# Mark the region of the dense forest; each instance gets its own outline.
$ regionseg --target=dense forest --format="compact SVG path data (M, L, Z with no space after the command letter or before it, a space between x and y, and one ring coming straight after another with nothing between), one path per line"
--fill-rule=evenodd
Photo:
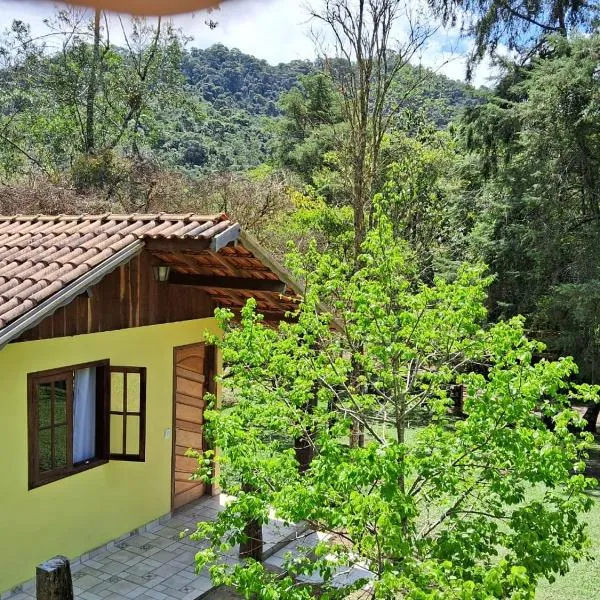
M276 130L283 114L286 93L302 88L302 78L318 72L318 65L300 61L272 66L266 62L220 45L216 45L205 50L169 48L173 52L179 52L180 72L169 74L170 81L156 80L162 85L172 86L178 97L155 109L160 124L146 140L146 149L163 164L196 175L214 172L240 172L269 162L274 154L277 141ZM406 104L416 111L424 111L436 126L445 127L465 107L477 101L477 93L465 85L429 71L422 73L420 69L408 65L404 74L407 80L424 79L419 91ZM37 83L50 79L52 85L66 85L66 81L57 81L47 69L51 65L44 60L38 67L45 69ZM48 169L59 169L59 164L49 164ZM124 51L121 47L114 50L120 56ZM75 91L63 89L57 92L62 94ZM69 77L78 77L77 73L64 74ZM137 125L148 129L150 123ZM56 108L61 110L60 101L59 96Z
M360 123L349 117L351 90L343 57L274 65L218 44L205 50L193 48L169 22L134 20L123 31L126 43L112 45L107 22L72 10L61 10L47 23L50 43L32 38L28 24L17 20L2 36L0 47L0 209L4 212L59 212L104 209L131 211L190 209L230 211L281 254L289 237L301 246L310 240L351 260L356 230L367 226L357 221L356 201L368 224L374 196L386 201L397 232L414 250L426 282L438 274L449 275L463 259L485 262L494 276L489 303L492 318L525 314L528 327L549 344L549 353L575 355L583 381L596 382L600 374L600 279L597 237L600 224L600 117L599 36L583 34L592 18L579 12L567 37L553 30L521 49L519 36L514 37L514 50L525 58L502 62L496 88L478 90L410 62L411 52L427 39L408 41L403 53L390 50L384 75L375 75L367 120L378 138L362 159L361 187L347 160L355 160L350 147ZM494 26L477 37L480 51L469 58L473 66L497 40ZM509 29L519 24L511 17L506 24Z
M284 111L285 96L288 92L302 88L302 77L318 72L319 66L303 60L271 66L267 62L220 45L203 50L193 48L183 54L182 67L190 93L199 96L205 103L206 115L202 122L185 127L181 134L165 140L160 149L166 151L165 157L178 167L198 171L236 171L254 167L269 161L275 150L277 124ZM414 110L426 111L428 117L440 128L447 126L464 108L477 102L478 93L468 86L427 70L418 91L406 104ZM407 81L422 76L419 68L408 64L404 76ZM399 89L403 82L397 82Z

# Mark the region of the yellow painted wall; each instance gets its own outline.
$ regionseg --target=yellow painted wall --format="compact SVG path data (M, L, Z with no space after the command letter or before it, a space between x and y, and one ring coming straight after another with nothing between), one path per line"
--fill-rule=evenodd
M202 341L207 330L217 334L218 327L214 318L189 321L71 337L11 344L0 351L0 593L35 576L35 565L59 553L72 558L97 547L169 512L171 500L171 465L172 439L165 439L165 429L172 428L172 391L173 347ZM142 366L147 368L147 409L146 462L140 463L115 461L28 491L27 373L109 358L112 365Z

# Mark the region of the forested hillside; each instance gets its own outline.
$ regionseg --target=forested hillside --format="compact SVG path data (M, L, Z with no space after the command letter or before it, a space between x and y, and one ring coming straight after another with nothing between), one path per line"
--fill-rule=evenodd
M176 130L159 142L157 148L164 152L163 157L173 164L189 171L239 171L270 161L275 148L275 134L279 119L283 112L282 97L291 90L301 87L301 77L319 71L318 63L295 61L273 66L264 61L218 44L204 50L193 48L185 52L182 58L182 70L189 86L189 92L204 101L205 116L200 120L180 123ZM397 99L404 103L407 110L424 113L438 127L443 128L460 115L463 109L479 101L482 94L460 82L451 80L442 75L409 65L395 85ZM417 92L403 99L403 89L422 79Z
M307 61L297 61L271 66L265 61L243 53L236 49L229 49L222 45L218 44L204 50L193 48L183 56L182 70L193 90L217 110L226 108L244 110L254 116L276 116L280 114L279 100L282 94L298 84L300 76L308 74L315 69L315 65Z
M122 94L122 100L133 100L129 88L142 88L154 104L152 120L134 119L139 107L122 104L123 114L108 116L116 126L113 134L114 144L120 144L131 123L146 139L147 147L164 163L192 174L215 172L239 172L271 161L276 148L277 129L284 110L284 96L289 92L302 87L302 77L319 72L318 62L296 61L273 66L264 61L218 44L205 50L195 48L185 49L173 30L163 27L157 48L164 54L153 57L155 62L165 61L161 70L147 74L134 70L135 52L115 47L109 49L122 72L113 79L104 81L106 94ZM46 135L41 129L52 131L55 141L65 135L65 147L70 146L67 117L82 121L83 117L69 99L76 95L77 80L85 70L90 57L80 53L86 33L82 31L71 43L71 50L78 54L73 61L48 56L43 45L26 42L28 25L19 22L5 38L6 64L0 75L6 84L3 90L5 112L34 127L26 146L39 143L35 140L39 133L41 147L28 157L26 149L10 143L9 152L14 160L29 162L35 157L41 169L54 170L66 160L69 164L73 161L60 150L53 156L42 157L46 152ZM394 82L395 96L407 111L423 114L441 129L461 114L463 109L480 101L482 94L464 84L427 70L407 64L400 79ZM132 39L143 45L152 43L148 26L139 27L131 32ZM25 69L12 69L12 52L16 46L27 61ZM52 26L56 29L74 27L67 12L62 12ZM419 81L414 93L404 98L404 88L413 86ZM14 126L12 117L7 127ZM106 139L103 144L114 145ZM18 109L14 114L10 106Z
M218 44L204 50L193 48L183 56L182 70L193 90L217 110L226 108L244 110L254 116L264 115L277 116L281 114L280 97L286 92L299 85L301 76L319 70L319 64L306 61L294 61L273 66L264 61L243 53L236 49L230 49ZM461 109L473 103L476 93L470 86L431 71L416 95L411 101L413 107L422 106L423 102L440 105L439 115L431 112L439 126L445 125L459 114ZM400 88L404 82L415 78L419 68L410 66L396 86Z

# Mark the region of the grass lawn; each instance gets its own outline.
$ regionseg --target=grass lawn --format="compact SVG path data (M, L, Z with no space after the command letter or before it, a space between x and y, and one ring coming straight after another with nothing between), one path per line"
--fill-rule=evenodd
M600 485L591 493L595 501L593 508L583 519L589 524L589 532L592 542L591 554L595 559L571 565L571 570L564 576L559 576L553 584L544 581L539 585L536 595L536 600L600 600ZM588 462L588 475L594 477L600 482L600 436L598 436L596 445L590 452L590 458ZM407 443L412 443L420 427L410 427L406 432ZM391 438L395 438L395 428L388 426L382 429L379 434ZM365 438L367 442L372 440L368 432L365 432ZM344 438L344 442L348 441Z
M591 553L595 560L587 561L572 565L569 573L564 576L559 576L553 584L545 581L539 585L536 595L536 600L600 600L600 485L592 494L595 500L594 508L584 517L589 525L589 531L592 541ZM594 476L600 483L600 435L596 445L590 452L590 459L588 463L589 476ZM415 438L418 428L407 430L407 439L408 443ZM394 437L395 431L389 427L388 436Z
M586 519L589 524L593 547L591 553L596 560L589 562L584 562L574 565L569 573L559 578L552 584L545 582L539 586L536 596L536 600L600 600L600 490L595 490L595 496L596 502L591 512L586 515Z
M594 506L591 512L586 515L585 519L589 525L589 531L592 541L591 553L595 560L588 562L583 562L572 566L571 571L563 577L559 577L553 584L545 582L539 586L536 596L536 600L600 600L600 486L592 494L595 500ZM597 478L600 482L600 438L596 446L592 449L588 463L589 475Z

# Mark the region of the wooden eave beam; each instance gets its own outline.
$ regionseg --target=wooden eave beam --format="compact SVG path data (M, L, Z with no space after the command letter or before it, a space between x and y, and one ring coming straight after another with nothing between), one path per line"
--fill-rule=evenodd
M217 262L224 268L235 276L243 276L242 270L236 267L236 265L225 256L217 252L210 251L209 256Z
M246 277L233 277L213 276L185 274L174 271L172 271L169 277L169 284L182 285L219 289L244 290L251 292L272 292L283 294L286 289L286 284L278 280L262 279L258 279Z
M298 319L291 314L287 315L285 312L273 311L269 311L257 309L257 313L264 317L264 322L269 323L274 323L282 321L290 322L294 322ZM234 314L236 320L241 319L241 308L229 308Z

